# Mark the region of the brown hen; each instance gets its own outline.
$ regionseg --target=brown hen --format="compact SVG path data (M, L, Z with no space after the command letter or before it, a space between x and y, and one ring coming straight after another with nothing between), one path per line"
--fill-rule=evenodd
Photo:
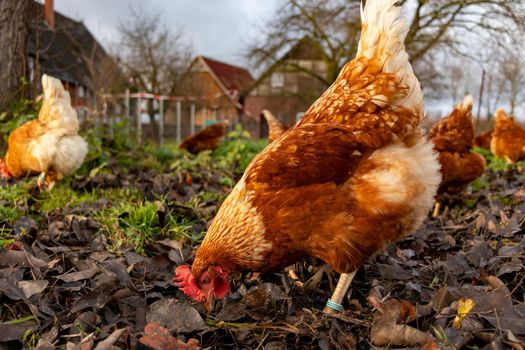
M178 285L193 299L209 304L211 299L226 296L227 274L238 271L277 271L309 255L325 261L342 275L325 311L342 310L341 303L356 271L367 259L385 245L415 230L426 217L440 182L439 164L435 153L421 129L423 117L423 98L419 83L412 69L403 43L408 30L396 0L368 0L363 11L361 40L356 58L345 65L334 83L310 108L299 122L256 156L219 210L198 250L190 273L188 266L179 267L176 272Z
M469 183L482 175L485 168L485 161L484 157L478 154L471 152L474 135L474 129L472 119L472 112L473 100L471 95L465 97L464 101L456 106L451 115L443 119L432 127L429 137L434 145L435 150L439 153L439 160L441 165L442 181L438 190L438 196L433 215L435 217L438 215L440 206L440 195L445 193L452 194L456 194L462 192Z
M474 138L473 146L482 148L490 150L490 146L492 137L493 130L488 130L490 131L485 131L480 133L479 135Z
M211 125L200 131L191 135L182 141L182 142L179 146L180 148L185 149L191 153L197 154L205 150L215 150L219 145L223 139L226 133L227 127L226 123L222 122Z
M495 114L495 127L492 135L491 146L490 148L492 153L498 157L505 159L507 163L514 164L520 160L525 159L525 130L515 123L514 118L507 116L503 109L498 109Z

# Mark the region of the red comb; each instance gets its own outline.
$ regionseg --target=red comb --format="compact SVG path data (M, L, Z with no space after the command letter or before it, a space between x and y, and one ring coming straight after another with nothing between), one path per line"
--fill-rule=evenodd
M182 266L178 266L175 270L175 275L176 275L174 280L175 284L184 294L198 302L205 302L205 296L202 290L196 285L195 280L188 265L184 265Z

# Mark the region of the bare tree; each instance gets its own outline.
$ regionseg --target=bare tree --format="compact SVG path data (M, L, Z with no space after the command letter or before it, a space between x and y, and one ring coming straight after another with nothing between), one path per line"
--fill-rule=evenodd
M475 57L481 48L473 48L472 41L484 42L491 37L496 37L503 43L502 37L515 35L516 31L525 31L525 3L521 0L404 0L406 10L410 29L406 39L406 46L419 77L425 88L442 89L438 78L444 74L436 64L436 60L444 51L469 57ZM282 53L306 36L312 38L322 50L324 60L328 68L326 76L320 77L303 68L304 72L310 74L327 85L334 81L342 65L354 56L360 28L359 17L359 3L354 0L287 0L274 19L267 23L263 40L251 46L248 51L248 55L253 58L256 66L272 64L277 61Z
M182 74L188 65L191 55L191 47L185 43L184 31L179 27L172 31L162 24L160 13L149 14L141 10L131 8L129 15L129 19L120 25L120 52L116 55L131 83L134 89L143 90L157 94L175 94ZM155 136L158 135L158 127L154 119L155 113L153 103L149 103L148 112Z
M317 51L326 66L326 75L322 76L312 69L308 69L292 61L283 62L284 69L300 71L313 77L327 86L334 81L348 57L354 57L360 32L359 13L359 3L355 1L343 0L318 0L314 1L300 0L288 0L277 12L277 17L263 27L264 37L262 41L249 47L248 56L253 59L255 66L269 65L277 62L286 51L300 43L304 38L308 38L310 43L316 46Z
M525 63L524 54L520 46L501 53L501 57L499 67L500 78L503 86L505 87L505 95L508 100L510 108L510 114L514 114L517 106L525 102Z
M27 47L29 32L30 6L33 0L2 0L0 3L0 99L0 109L4 110L11 99L21 92L21 81L26 77Z

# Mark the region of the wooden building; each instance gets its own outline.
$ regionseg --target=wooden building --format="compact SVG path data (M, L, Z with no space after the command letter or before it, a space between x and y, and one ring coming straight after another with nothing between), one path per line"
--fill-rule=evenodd
M52 0L45 0L44 4L33 2L31 10L32 19L28 47L28 75L33 87L32 91L33 99L41 92L40 79L42 74L48 74L61 80L65 87L70 93L72 103L81 118L89 111L98 108L96 94L100 92L109 92L117 86L119 81L123 83L122 75L117 64L113 59L104 49L82 22L74 20L55 11Z
M268 109L283 123L291 127L309 107L326 89L326 85L318 79L304 72L304 70L311 71L320 76L326 76L326 67L321 49L306 36L280 59L268 68L247 92L244 101L244 106L247 116L244 121L243 125L254 137L267 138L267 129L265 120L261 115L262 109Z
M228 120L232 126L236 123L240 122L244 113L243 108L242 92L246 90L253 84L254 80L249 71L243 68L222 62L203 56L197 56L192 62L181 80L180 90L184 96L193 97L197 97L197 100L183 104L183 125L189 125L187 118L190 114L189 109L194 104L195 112L195 123L198 130L215 122Z

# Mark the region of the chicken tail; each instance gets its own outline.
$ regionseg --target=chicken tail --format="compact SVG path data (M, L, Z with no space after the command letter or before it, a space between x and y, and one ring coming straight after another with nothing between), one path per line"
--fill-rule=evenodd
M495 120L502 119L507 119L507 116L503 108L498 108L495 112Z
M472 95L469 95L465 96L464 100L456 106L456 109L466 112L472 110L473 104L473 99Z
M374 59L379 60L383 72L396 74L400 80L402 84L408 88L408 94L394 103L399 106L415 110L418 115L423 115L423 96L420 84L414 73L411 65L409 61L409 57L405 49L404 41L408 31L408 27L405 22L404 18L401 14L401 7L396 5L399 0L367 0L365 5L361 2L362 31L358 49L357 57L364 57L371 60Z
M60 80L45 74L42 77L42 86L44 93L44 99L46 100L61 99L65 99L67 103L71 103L69 94L64 88Z
M288 128L289 127L285 125L274 116L270 111L265 109L261 113L265 119L268 125L269 131L269 142L273 142L273 141L281 136Z
M42 77L42 86L44 93L44 101L38 117L39 120L44 123L52 123L47 125L55 130L62 129L65 135L73 135L77 133L79 128L77 114L74 108L72 107L69 93L64 87L59 79L44 74Z

